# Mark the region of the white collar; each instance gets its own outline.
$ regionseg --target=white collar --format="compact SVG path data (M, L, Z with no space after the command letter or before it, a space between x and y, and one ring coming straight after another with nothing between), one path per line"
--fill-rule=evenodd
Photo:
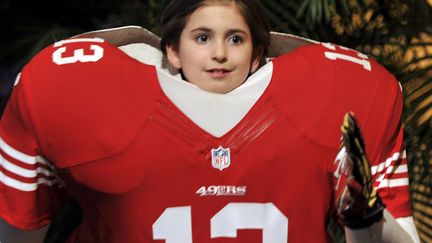
M126 46L120 47L125 53L141 62L156 66L159 83L164 93L173 104L181 111L193 122L202 129L215 137L221 137L235 127L241 121L262 95L270 83L273 71L273 63L269 62L254 73L241 85L235 89L225 94L220 94L208 92L201 89L195 85L181 79L179 75L173 76L165 69L161 68L162 53L158 50L145 44L134 44Z

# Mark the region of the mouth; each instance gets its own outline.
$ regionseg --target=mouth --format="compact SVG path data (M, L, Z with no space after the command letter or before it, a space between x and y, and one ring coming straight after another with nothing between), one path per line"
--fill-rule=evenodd
M210 74L211 77L216 78L223 78L227 76L228 76L231 71L231 70L219 68L214 68L216 69L209 69L205 71Z

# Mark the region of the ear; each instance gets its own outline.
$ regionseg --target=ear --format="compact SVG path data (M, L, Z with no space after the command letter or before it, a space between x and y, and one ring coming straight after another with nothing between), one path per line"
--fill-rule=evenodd
M254 57L254 59L251 64L251 73L253 73L259 68L262 63L261 62L261 58L263 58L263 50L264 49L260 48L257 53L256 57Z
M253 61L251 65L251 73L253 73L259 68L260 64L260 57L262 56L257 56L259 57L256 57Z
M171 44L170 44L166 46L167 58L170 65L176 69L181 69L181 64L178 52L178 48Z

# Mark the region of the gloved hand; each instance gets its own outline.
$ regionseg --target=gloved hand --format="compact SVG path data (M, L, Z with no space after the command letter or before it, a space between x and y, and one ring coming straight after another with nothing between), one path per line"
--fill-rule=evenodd
M339 159L339 165L335 175L338 179L336 190L336 206L338 221L342 224L352 229L359 229L368 227L374 223L379 222L383 217L383 211L385 206L372 184L372 179L370 166L365 153L365 144L359 128L356 121L353 113L346 113L341 129L342 134L341 145L341 149L346 151Z

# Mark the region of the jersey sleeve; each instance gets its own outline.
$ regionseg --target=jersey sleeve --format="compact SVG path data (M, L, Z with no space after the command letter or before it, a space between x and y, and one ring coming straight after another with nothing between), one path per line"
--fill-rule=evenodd
M37 229L50 223L60 210L66 194L64 184L60 178L55 168L43 155L38 144L38 139L35 135L32 126L32 112L28 110L26 104L29 98L26 89L24 80L26 77L25 72L22 76L17 78L14 89L2 116L0 122L0 216L11 225L18 228L29 230Z
M387 102L386 109L377 112L381 113L380 119L383 119L388 126L382 127L381 134L374 134L370 139L375 136L381 140L375 143L375 148L371 148L372 153L370 159L373 184L382 198L387 208L395 218L411 216L412 212L410 201L409 184L409 178L406 151L403 144L404 136L403 127L401 123L402 103L402 98L401 89L399 84L392 75L387 73L384 77L384 82L390 84L390 88L384 91L388 93L387 98L393 102ZM377 133L380 131L376 130Z
M374 161L375 162L371 169L374 180L374 186L377 190L384 201L388 209L395 218L410 216L412 213L410 201L409 186L408 168L405 148L403 145L403 129L401 128L397 131L395 131L395 136L387 148L388 152L385 157L380 157L383 159Z

